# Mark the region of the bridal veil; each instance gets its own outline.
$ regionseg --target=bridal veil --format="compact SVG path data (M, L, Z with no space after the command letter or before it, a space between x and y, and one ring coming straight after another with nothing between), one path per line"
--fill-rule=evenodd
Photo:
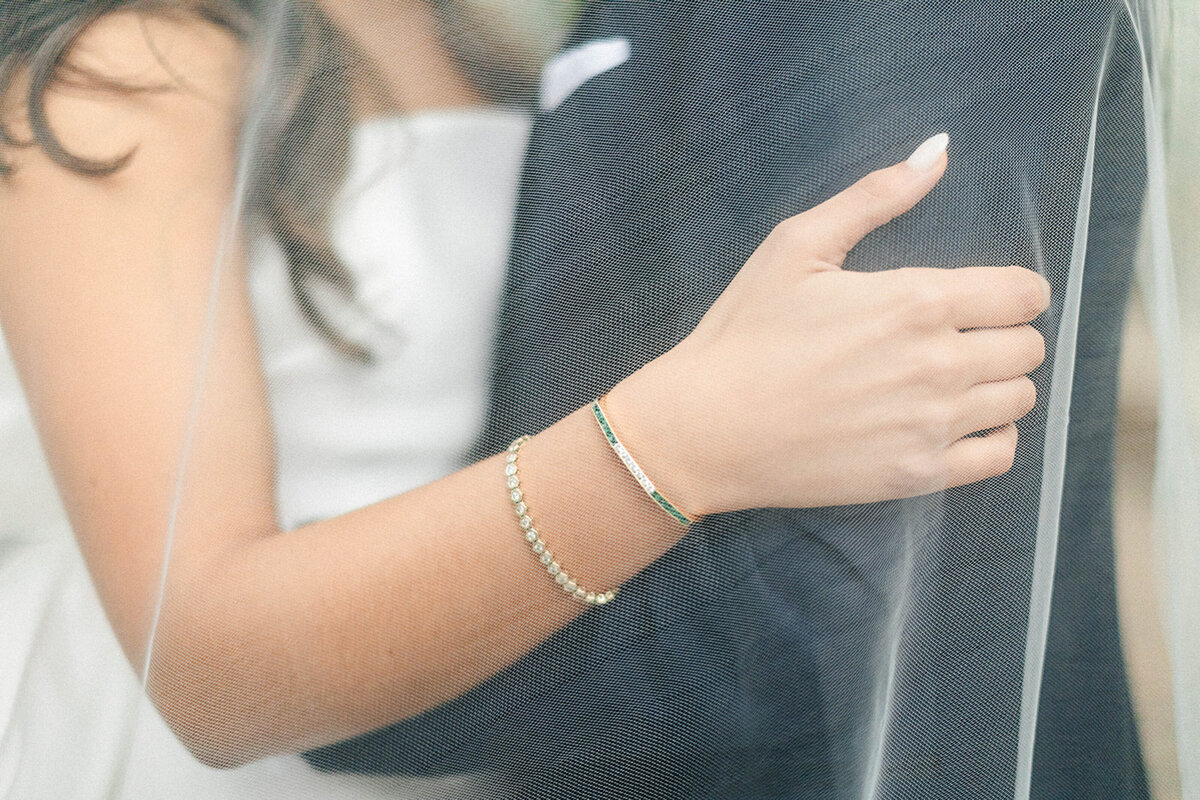
M15 375L6 359L1 401L0 595L0 796L5 798L518 797L1064 798L1080 787L1128 780L1111 796L1200 798L1200 243L1199 13L1191 3L1150 0L943 3L430 1L441 36L496 112L479 137L439 139L478 154L416 181L390 172L415 165L435 120L356 120L328 93L379 66L348 50L333 15L312 16L309 1L245 2L236 29L251 56L223 237L212 255L203 339L187 369L193 413L181 431L161 540L147 649L132 669L117 646L55 497L30 487L51 485ZM1037 323L1048 344L1034 411L1021 421L1017 464L1002 477L908 500L837 508L740 512L707 518L605 606L592 609L480 685L436 708L350 740L221 771L195 762L164 726L146 695L162 677L154 646L176 558L185 558L196 529L176 524L202 490L190 463L223 405L205 382L225 337L230 274L245 267L258 298L258 335L268 363L263 388L279 426L321 424L322 440L300 445L279 430L276 525L293 527L401 492L540 430L682 340L774 224L823 200L942 129L951 133L947 176L913 212L867 237L845 268L1021 264L1049 279L1054 302ZM455 309L476 309L438 334L447 349L477 325L473 400L445 388L467 368L425 369L442 357L419 322L428 282L406 277L425 252L463 264ZM389 405L367 406L371 376L415 346L428 349L394 381L397 404L424 402L431 410L405 430L405 446L437 465L371 486ZM366 204L360 227L324 244L347 205ZM354 264L379 257L392 284L364 282ZM447 418L459 426L453 454L429 432ZM213 657L210 676L255 665ZM404 226L412 252L389 245L390 226ZM335 453L339 466L311 473L317 451ZM287 356L324 363L321 374L297 372ZM308 347L285 352L281 330L307 337ZM345 3L343 13L376 14L387 4ZM363 405L321 405L339 391ZM305 717L307 697L284 704Z

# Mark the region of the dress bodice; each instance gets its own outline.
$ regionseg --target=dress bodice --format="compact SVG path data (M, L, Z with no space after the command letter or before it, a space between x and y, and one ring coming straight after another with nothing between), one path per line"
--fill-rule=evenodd
M428 482L454 470L477 433L482 418L496 305L506 263L518 174L528 129L526 117L502 112L458 111L368 121L355 132L351 170L335 206L333 244L356 283L355 302L333 308L332 324L372 353L373 363L362 364L337 354L302 317L291 296L283 257L273 242L263 239L252 258L251 285L277 438L278 500L281 519L288 527L347 511Z
M361 124L353 135L350 171L335 206L333 244L356 283L356 301L345 317L332 320L376 356L370 365L357 364L336 353L301 317L292 298L281 253L271 240L259 238L251 256L250 283L276 434L280 516L287 527L340 513L425 483L452 471L476 434L482 416L495 306L505 266L517 183L529 122L517 113L470 110L376 119ZM0 340L0 531L0 535L28 537L36 530L55 528L64 517L9 355Z

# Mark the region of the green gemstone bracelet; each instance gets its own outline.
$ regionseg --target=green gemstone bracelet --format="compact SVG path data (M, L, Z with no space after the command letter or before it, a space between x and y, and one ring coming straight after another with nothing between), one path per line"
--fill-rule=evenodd
M603 407L603 395L592 403L591 409L607 441L620 460L649 497L678 523L685 526L691 525L695 520L682 511L664 496L640 467L616 434Z

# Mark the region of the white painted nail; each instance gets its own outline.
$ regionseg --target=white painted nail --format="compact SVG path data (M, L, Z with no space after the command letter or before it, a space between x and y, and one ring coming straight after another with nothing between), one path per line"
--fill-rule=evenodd
M919 172L925 171L931 168L948 146L949 138L948 133L943 132L932 136L920 145L910 156L906 162L911 168Z

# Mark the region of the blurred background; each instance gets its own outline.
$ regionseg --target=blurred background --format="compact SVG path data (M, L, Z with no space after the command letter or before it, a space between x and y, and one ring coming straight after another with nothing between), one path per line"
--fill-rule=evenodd
M1116 500L1117 551L1123 633L1148 772L1156 800L1175 800L1182 797L1176 759L1171 663L1165 639L1162 548L1152 524L1152 478L1156 446L1159 364L1148 313L1147 294L1139 286L1129 310L1123 364L1117 439ZM1185 0L1174 3L1158 22L1163 35L1158 43L1163 67L1159 80L1165 120L1166 181L1171 211L1170 224L1180 301L1183 342L1200 342L1200 263L1200 228L1195 212L1200 206L1200 187L1194 182L1200 168L1200 3ZM1193 435L1200 427L1200 350L1184 351L1181 363L1171 363L1166 369L1179 370L1187 384ZM1200 602L1200 593L1188 595L1189 602Z

